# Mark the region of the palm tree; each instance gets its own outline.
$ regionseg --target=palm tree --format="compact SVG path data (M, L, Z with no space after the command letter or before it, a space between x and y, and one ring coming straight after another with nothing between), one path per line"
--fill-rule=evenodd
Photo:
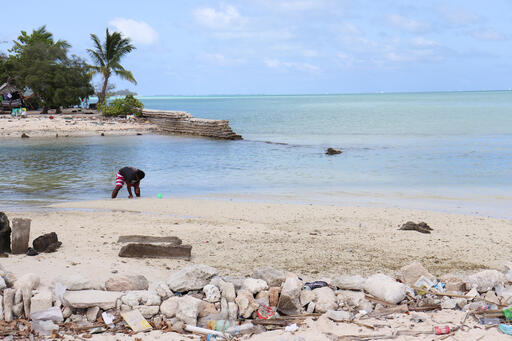
M106 38L103 44L95 34L91 34L90 36L94 44L94 49L86 49L96 65L92 65L91 68L93 74L100 73L103 77L103 84L101 92L98 95L98 103L104 103L109 79L114 74L135 84L138 84L130 71L124 69L120 63L120 59L135 49L128 38L123 38L119 32L113 32L111 35L107 27L106 32Z

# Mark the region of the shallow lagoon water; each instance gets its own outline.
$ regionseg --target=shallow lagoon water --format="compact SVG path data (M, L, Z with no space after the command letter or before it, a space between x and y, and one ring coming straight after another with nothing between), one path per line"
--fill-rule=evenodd
M512 198L512 92L476 92L472 93L450 93L304 96L145 97L141 98L147 108L188 111L198 117L228 119L234 130L244 136L244 141L219 141L207 139L159 135L122 137L93 137L46 139L5 139L0 141L0 165L3 175L0 181L0 205L11 208L43 205L57 201L108 198L113 187L115 172L124 165L133 165L146 171L147 177L142 184L142 195L154 196L161 192L164 197L182 195L217 197L225 194L250 198L272 197L278 200L306 202L402 205L430 208L430 204L440 209L505 216ZM326 147L341 148L344 154L329 157L323 153ZM127 195L124 189L119 196Z

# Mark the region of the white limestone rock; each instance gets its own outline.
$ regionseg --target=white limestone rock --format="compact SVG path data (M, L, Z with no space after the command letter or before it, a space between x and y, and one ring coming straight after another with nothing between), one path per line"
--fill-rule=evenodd
M406 292L405 285L396 281L392 278L383 274L375 274L366 279L364 287L365 291L374 296L384 301L396 304L403 300L405 298Z
M172 318L176 316L176 313L178 309L178 302L180 298L181 297L173 296L162 302L160 306L160 310L162 314L163 314L168 318Z
M124 294L121 292L110 291L92 290L83 290L81 291L67 291L64 295L64 303L69 306L73 308L87 308L97 306L104 310L112 309L112 308L116 307L116 301Z
M332 281L332 284L340 289L347 290L363 290L364 288L365 279L361 276L357 275L353 276L347 275L336 276Z
M481 293L491 290L495 287L499 285L503 285L507 281L506 276L502 273L496 270L484 270L477 273L471 275L466 278L465 282L467 291L474 287L475 287L477 291Z
M257 279L261 279L265 281L268 286L273 287L280 287L286 279L286 272L270 267L260 269L256 270L252 273L251 277Z
M269 289L267 284L264 280L260 279L247 278L243 281L242 288L242 289L246 290L252 293L253 295L261 291Z
M167 284L170 290L174 292L183 292L193 290L201 290L204 286L208 284L211 278L218 274L218 270L212 267L206 265L200 264L194 264L196 265L191 265L184 268L179 271L172 273L167 280Z
M196 326L200 306L202 301L194 297L186 295L180 298L178 302L178 308L176 312L176 317L180 320L189 325Z
M98 314L100 310L100 308L96 306L97 307L91 307L87 309L86 316L88 321L91 322L95 322L98 316Z
M245 318L249 318L253 312L259 308L259 304L255 300L251 292L244 289L240 289L234 303L237 304L240 315Z
M348 321L352 319L353 317L352 313L343 310L339 311L328 310L325 314L326 317L333 321L338 322Z
M212 303L219 302L221 297L221 293L219 288L218 287L214 285L208 284L203 289L203 291L205 295L205 300L208 302Z
M329 310L336 310L338 306L336 296L333 290L327 286L325 287L317 288L312 291L315 295L314 301L315 303L315 312L321 313L325 313Z

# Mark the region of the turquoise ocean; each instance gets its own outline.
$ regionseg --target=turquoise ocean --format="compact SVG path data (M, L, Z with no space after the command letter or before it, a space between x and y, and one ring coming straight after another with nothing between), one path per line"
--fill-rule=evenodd
M507 217L512 217L512 91L491 92L461 92L327 95L235 96L174 97L170 96L140 97L146 108L187 111L197 117L229 120L232 129L243 136L243 141L224 141L178 136L154 135L116 137L105 137L6 139L0 140L0 207L7 209L32 208L60 201L99 199L110 197L116 170L128 164L143 169L147 175L141 186L143 196L155 197L160 192L164 197L191 196L328 204L396 206ZM327 147L341 149L344 153L334 156L324 155ZM126 196L126 190L122 190L120 197Z

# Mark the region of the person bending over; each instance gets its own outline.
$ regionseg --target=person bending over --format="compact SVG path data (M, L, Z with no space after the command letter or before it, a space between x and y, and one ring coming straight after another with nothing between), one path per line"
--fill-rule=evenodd
M123 167L117 172L116 177L116 185L112 193L112 198L116 198L119 191L123 186L126 182L129 198L133 198L131 187L134 187L135 196L140 197L140 181L145 177L145 173L143 171L133 167Z

